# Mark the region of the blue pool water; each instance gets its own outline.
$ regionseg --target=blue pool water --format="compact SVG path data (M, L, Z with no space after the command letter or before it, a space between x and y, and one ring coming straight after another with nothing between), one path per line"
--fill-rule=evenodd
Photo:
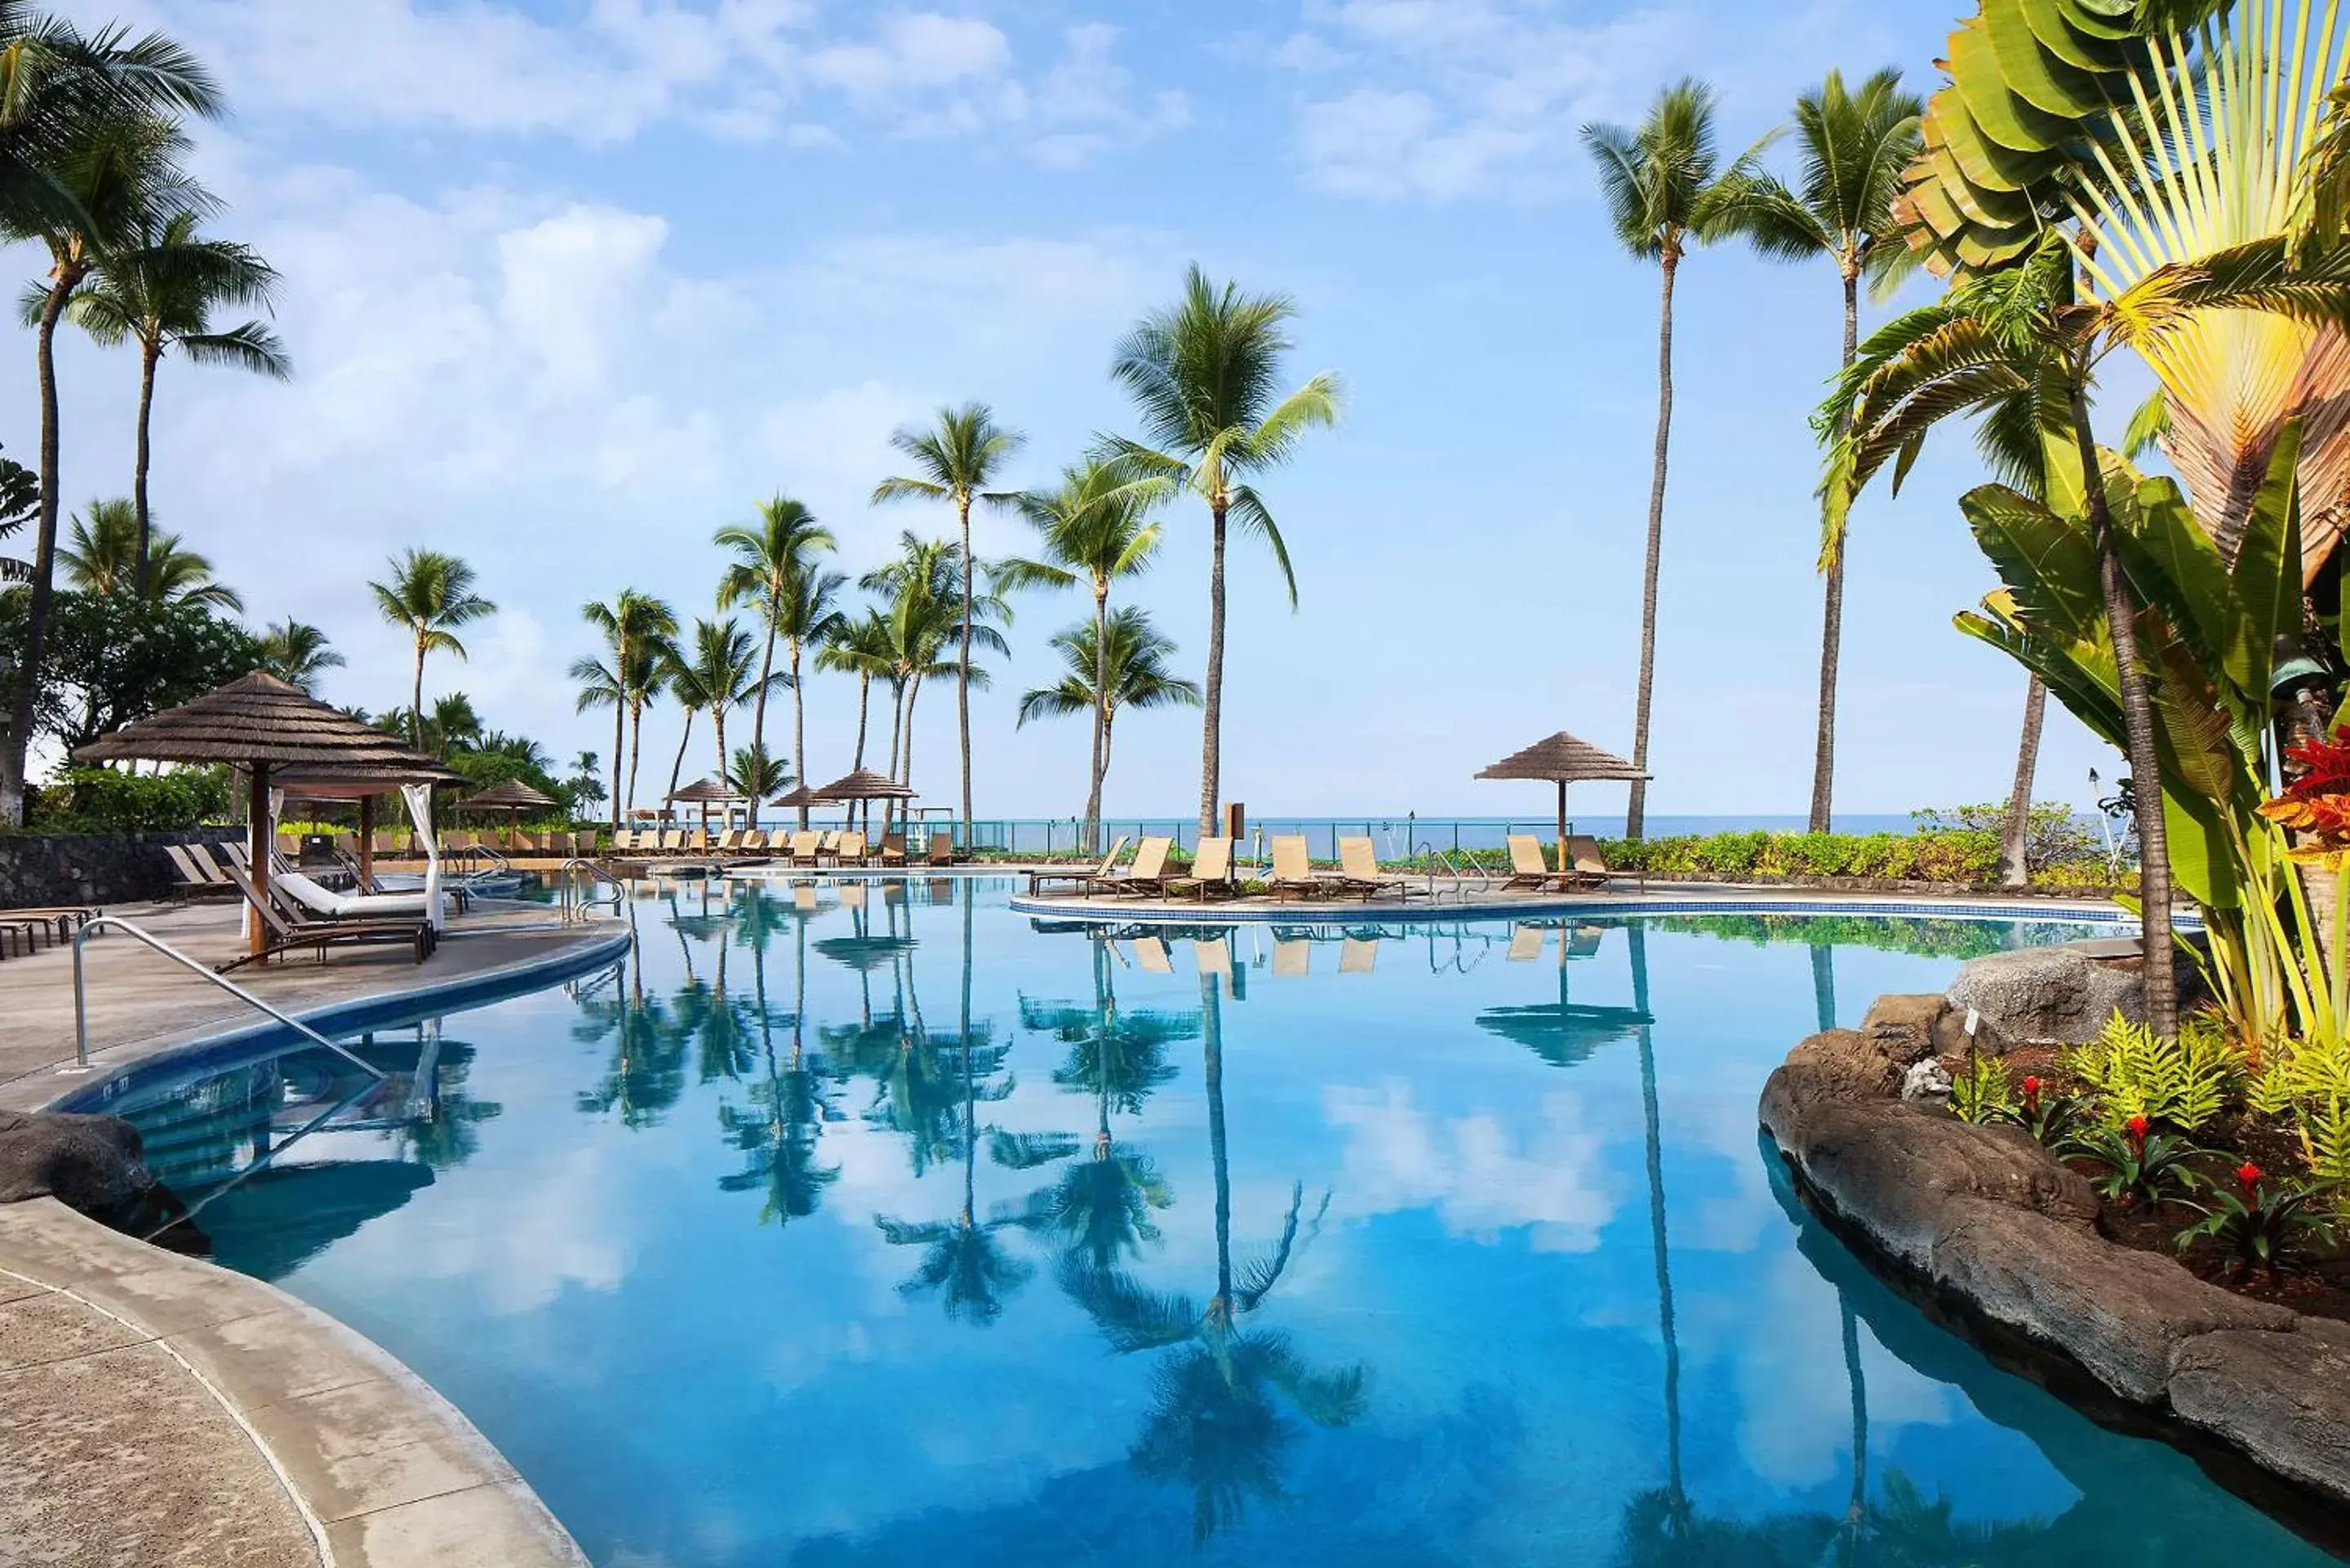
M1126 937L1038 929L1004 908L1006 884L693 888L630 902L638 949L620 967L570 985L373 1033L358 1049L394 1073L380 1085L316 1050L136 1085L117 1098L226 1263L274 1281L369 1334L451 1397L511 1459L599 1563L1025 1564L2016 1563L2296 1564L2324 1560L2162 1446L2106 1432L1984 1360L1877 1284L1797 1208L1755 1126L1759 1085L1794 1038L1887 991L1939 988L1962 955L2062 931L1956 922L1674 918L1629 923Z

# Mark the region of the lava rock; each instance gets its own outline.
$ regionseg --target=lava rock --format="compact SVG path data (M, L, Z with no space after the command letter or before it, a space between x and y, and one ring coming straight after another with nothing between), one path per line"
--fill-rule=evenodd
M1979 1014L1978 1048L2002 1051L2020 1045L2076 1044L2092 1039L2117 1010L2128 1023L2144 1022L2141 969L2136 961L2095 958L2072 946L2052 946L1994 953L1965 962L1948 992L1948 1002L1960 1019L1970 1007Z
M2225 1330L2199 1335L2178 1346L2168 1383L2169 1400L2178 1416L2234 1446L2263 1467L2350 1503L2350 1324L2303 1316L2293 1332Z
M2287 1308L2246 1298L2200 1281L2172 1259L2114 1245L2087 1228L2007 1204L1961 1199L1950 1202L1930 1254L1932 1274L1990 1317L2064 1351L2112 1391L2143 1403L2160 1403L2181 1349L2222 1330L2291 1331L2298 1316Z
M140 1136L130 1123L111 1116L57 1113L23 1114L0 1111L0 1202L16 1202L49 1195L80 1212L100 1216L135 1202L154 1182L143 1163Z

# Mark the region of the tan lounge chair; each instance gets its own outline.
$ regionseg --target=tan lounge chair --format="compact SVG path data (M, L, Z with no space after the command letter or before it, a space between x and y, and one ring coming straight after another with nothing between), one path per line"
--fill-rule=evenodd
M1596 838L1589 836L1573 835L1566 839L1568 864L1565 876L1565 886L1578 888L1596 888L1607 887L1619 874L1608 866ZM1645 890L1645 874L1635 873L1638 886Z
M1550 868L1544 861L1539 839L1531 835L1509 835L1506 839L1511 863L1511 875L1503 885L1503 890L1550 890L1560 883L1560 874Z
M1128 839L1122 834L1114 842L1097 867L1090 871L1083 870L1031 871L1029 875L1028 894L1037 895L1047 883L1066 882L1075 884L1077 891L1084 892L1095 882L1106 880L1111 877L1118 859L1125 850Z
M795 867L813 867L817 864L819 853L823 843L823 835L817 831L803 829L792 833L786 856L788 862Z
M1340 837L1337 842L1341 869L1335 881L1343 891L1359 894L1366 901L1384 894L1408 898L1412 891L1402 879L1383 874L1378 867L1372 840L1363 836Z
M905 835L901 833L884 833L877 857L879 864L885 867L903 867L907 861L907 846Z
M208 856L192 856L186 847L175 844L163 846L173 870L174 883L168 895L177 902L201 898L234 898L235 887L219 874L217 864Z
M868 858L868 842L866 834L857 831L849 831L842 834L835 847L836 863L842 866L864 866Z
M952 837L949 832L935 832L929 836L926 861L932 867L951 866L955 863Z
M1115 896L1163 896L1167 893L1166 864L1173 846L1170 836L1144 837L1138 846L1134 859L1125 874L1096 877L1087 883L1087 893L1106 892Z
M1312 867L1305 836L1301 835L1275 836L1271 840L1272 864L1270 888L1274 897L1322 898L1334 891L1336 885L1315 875Z
M1166 879L1165 888L1168 897L1191 896L1202 902L1212 897L1236 897L1239 888L1233 879L1232 859L1234 841L1226 836L1201 838L1189 875Z

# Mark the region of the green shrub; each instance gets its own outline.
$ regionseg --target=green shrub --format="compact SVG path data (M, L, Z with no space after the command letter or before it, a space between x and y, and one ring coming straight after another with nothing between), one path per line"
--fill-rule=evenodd
M2006 1062L1996 1056L1978 1055L1965 1073L1953 1078L1950 1101L1952 1111L1962 1120L1978 1124L2013 1118L2019 1108Z
M2191 1134L2218 1116L2226 1100L2242 1088L2246 1064L2241 1054L2216 1023L2202 1016L2188 1020L2174 1041L2165 1042L2145 1025L2128 1023L2116 1010L2103 1027L2097 1039L2074 1051L2065 1064L2097 1092L2099 1118L2109 1128L2120 1128L2136 1117L2165 1123Z
M182 769L159 775L133 774L101 766L69 769L58 783L32 791L28 802L27 826L30 831L56 833L109 833L184 830L227 817L230 795L225 768Z

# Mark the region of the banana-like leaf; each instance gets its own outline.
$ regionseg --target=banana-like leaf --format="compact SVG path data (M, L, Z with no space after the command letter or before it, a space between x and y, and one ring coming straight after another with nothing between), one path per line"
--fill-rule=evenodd
M2236 597L2228 567L2216 545L2196 522L2172 481L2161 478L2140 481L2134 488L2110 498L2125 566L2138 600L2159 607L2173 627L2193 645L2202 666L2219 669L2238 691L2265 690L2265 683L2255 666L2267 660L2265 648L2256 654L2245 645L2250 620Z
M2004 82L2011 92L2035 109L2069 120L2079 119L2105 107L2094 68L2077 67L2044 48L2031 26L2022 0L1982 0L1981 27Z
M2303 424L2296 416L2280 428L2265 477L2250 509L2233 574L2235 596L2243 607L2250 656L2241 675L2231 667L2230 674L2265 704L2270 694L2276 638L2300 629L2302 610L2302 546L2296 480Z
M2037 634L2065 644L2093 639L2105 616L2095 550L2084 529L2056 515L2042 504L2009 487L1992 484L1978 487L1962 497L1960 504L1980 545L2014 598L2020 618Z

